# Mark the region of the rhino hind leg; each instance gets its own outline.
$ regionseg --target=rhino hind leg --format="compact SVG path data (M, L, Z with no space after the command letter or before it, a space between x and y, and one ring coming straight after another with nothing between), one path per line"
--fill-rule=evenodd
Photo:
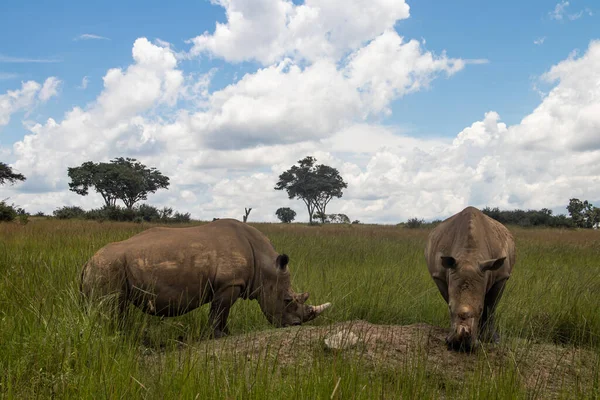
M496 307L502 296L506 283L507 279L495 283L490 290L486 293L483 314L480 323L479 331L481 340L490 343L499 343L500 338L495 326L495 315Z
M108 315L112 322L116 324L117 329L123 328L126 311L128 304L128 287L125 274L118 268L108 270L92 261L85 264L80 275L81 280L79 285L81 302L87 313L89 304L94 303L102 308Z
M227 287L214 293L211 303L209 316L209 320L212 330L212 336L215 338L220 338L230 334L227 325L227 321L231 307L240 295L242 289L238 286L230 286L232 287Z

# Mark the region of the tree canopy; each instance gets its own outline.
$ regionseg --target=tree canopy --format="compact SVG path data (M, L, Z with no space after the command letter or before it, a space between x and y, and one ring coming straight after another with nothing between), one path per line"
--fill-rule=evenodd
M592 228L600 224L600 209L586 200L582 201L576 198L571 198L567 209L573 222L577 227L584 228Z
M282 207L276 210L276 215L281 222L284 223L290 223L295 219L296 213L293 209L286 207Z
M323 164L316 164L316 160L313 156L308 156L303 159L298 161L298 165L294 165L288 170L281 174L275 188L277 190L286 190L290 199L298 198L302 200L307 207L310 223L312 223L314 211L319 212L321 216L326 216L326 208L330 201L335 197L340 198L343 194L342 189L347 188L347 184L340 175L337 169ZM322 217L322 222L325 222Z
M347 215L342 213L337 213L339 214L331 214L327 215L327 220L331 223L346 224L350 224L351 221Z
M118 157L107 163L95 163L91 161L85 162L81 166L68 168L68 175L71 179L69 186L71 191L84 196L88 194L90 188L94 188L96 192L101 193L107 207L115 207L117 199L122 201L129 210L140 200L146 200L148 194L169 186L169 178L153 167L149 168L135 159Z
M6 183L14 184L18 181L25 181L26 177L19 173L14 172L12 168L8 165L6 163L0 162L0 185L4 185Z

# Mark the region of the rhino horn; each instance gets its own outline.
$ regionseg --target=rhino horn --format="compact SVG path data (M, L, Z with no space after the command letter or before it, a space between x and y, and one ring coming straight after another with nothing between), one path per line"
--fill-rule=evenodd
M324 304L316 306L313 307L313 312L315 313L315 317L319 315L325 310L331 306L331 302L330 304L329 302Z

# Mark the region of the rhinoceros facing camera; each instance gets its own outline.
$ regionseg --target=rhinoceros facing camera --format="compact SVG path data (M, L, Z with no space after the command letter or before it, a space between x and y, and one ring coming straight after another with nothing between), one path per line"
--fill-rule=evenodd
M499 338L494 326L494 315L496 306L502 295L506 282L509 278L516 260L514 240L509 230L499 222L487 216L474 207L468 207L439 224L429 235L425 255L429 271L441 294L448 305L451 322L451 330L446 340L449 349L472 351L477 347L479 339L496 342Z

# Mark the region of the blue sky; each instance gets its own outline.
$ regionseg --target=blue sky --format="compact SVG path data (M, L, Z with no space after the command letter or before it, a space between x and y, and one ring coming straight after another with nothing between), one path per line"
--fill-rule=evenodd
M585 49L591 38L600 37L598 16L585 14L572 22L567 16L588 9L594 13L593 1L571 1L562 22L552 19L550 15L558 2L541 0L496 2L462 1L458 3L425 0L410 4L411 18L397 22L395 29L403 36L426 41L425 48L437 53L446 50L449 56L490 60L488 65L470 66L468 73L436 81L433 88L409 96L394 103L392 115L384 123L399 125L417 135L452 136L490 109L496 109L508 124L516 123L539 102L539 95L531 88L536 78L575 49ZM131 44L139 37L165 40L181 51L189 47L185 41L205 31L213 31L216 22L226 22L224 9L206 1L184 2L140 1L91 3L74 1L62 1L61 6L39 1L10 2L3 5L0 17L0 36L6 38L0 47L0 55L21 59L58 60L54 63L0 62L0 73L14 75L13 79L0 79L0 93L12 89L19 80L42 80L49 76L59 76L64 82L61 98L35 111L38 118L61 114L77 104L84 104L93 100L102 87L102 77L109 68L129 65L131 58ZM205 71L213 67L220 68L211 87L217 89L229 83L236 72L240 74L257 67L256 62L234 65L204 57L184 64L187 71ZM0 143L7 144L25 133L16 119L1 133ZM92 34L108 38L108 40L73 40L83 34ZM89 77L88 90L78 90L84 75ZM545 38L543 45L533 44L538 38Z
M577 50L580 56L585 53L592 40L600 38L597 6L591 1L527 1L482 2L474 1L446 2L424 0L410 3L410 18L399 18L392 26L405 41L415 39L421 42L421 51L463 60L487 60L487 63L470 64L448 77L442 72L432 78L428 88L397 96L385 105L392 113L378 115L364 122L423 142L454 139L459 132L484 118L485 113L492 111L499 115L498 121L514 127L537 108L557 82L542 82L539 77ZM121 68L124 72L132 63L132 45L142 36L160 47L159 39L170 44L170 51L178 57L177 68L187 77L216 69L210 80L210 92L215 93L246 75L251 76L260 68L267 68L275 63L251 57L238 61L216 49L203 48L194 56L188 56L193 44L185 42L206 32L209 36L214 32L216 23L228 23L225 7L205 1L168 3L158 1L92 2L62 1L60 5L37 1L9 1L0 6L0 82L0 95L21 88L21 82L32 80L41 84L49 77L56 77L61 81L57 94L48 100L11 112L9 124L0 128L0 148L11 163L20 157L10 148L29 132L26 121L44 124L49 116L60 123L73 107L90 108L103 90L103 77L110 68ZM169 105L169 113L157 117L173 122L190 104L180 97L175 105ZM354 162L361 168L367 168L369 157L362 159L359 151L352 159L336 160L340 163ZM249 174L273 170L275 163L260 163L245 172ZM228 175L226 171L223 179L238 178L239 167ZM325 160L344 151L324 151ZM65 182L55 184L55 192L64 192ZM446 212L454 206L439 204L438 212ZM270 145L276 142L259 139L254 144ZM365 36L361 46L365 46L376 37ZM346 55L358 49L341 49ZM88 82L86 89L81 87L84 76ZM516 198L506 193L498 198ZM304 5L303 1L293 1L297 5ZM198 182L203 187L212 183ZM297 66L308 65L299 60ZM147 117L147 110L138 114ZM361 209L355 203L351 209Z
M215 22L224 20L224 9L211 5L208 1L167 3L160 1L96 2L62 1L61 6L41 1L12 2L2 5L0 16L0 36L12 40L3 40L0 49L0 56L38 60L55 60L59 62L4 62L0 61L0 73L16 75L13 79L0 79L0 92L15 88L17 81L31 79L42 82L47 76L57 76L64 81L61 98L53 101L45 107L36 110L40 118L60 115L74 106L93 101L102 87L102 78L109 68L127 66L131 61L131 46L138 37L147 37L152 40L159 38L170 42L179 48L187 47L184 41L206 30L214 29ZM20 128L20 121L16 120L2 132L0 143L5 144L23 135L25 131ZM189 70L201 70L216 66L224 66L224 62L190 61ZM86 33L108 38L82 40L77 38ZM88 90L78 89L85 75L89 78Z

